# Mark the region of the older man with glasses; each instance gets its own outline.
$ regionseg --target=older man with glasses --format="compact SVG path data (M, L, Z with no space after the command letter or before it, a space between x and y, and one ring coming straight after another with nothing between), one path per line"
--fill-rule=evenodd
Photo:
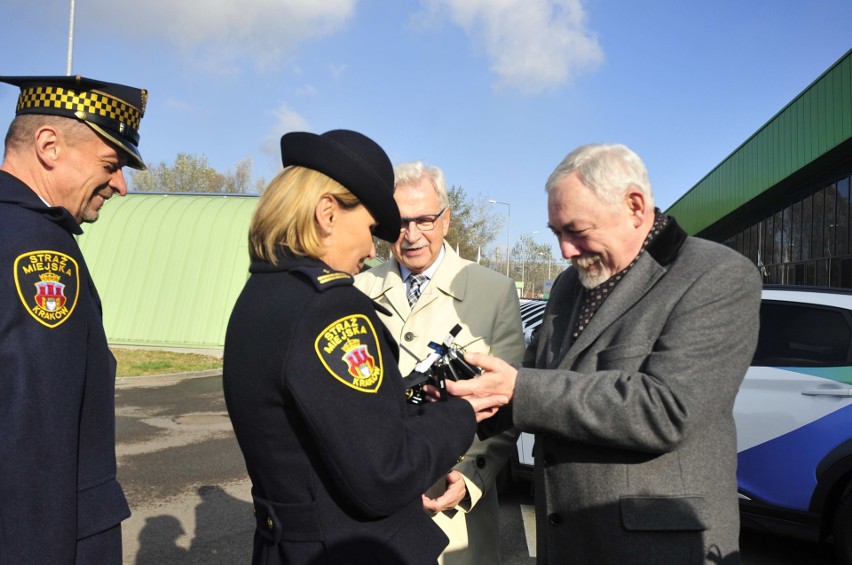
M488 353L511 362L520 362L525 350L517 295L513 281L504 275L459 257L445 241L452 215L444 175L438 167L412 161L395 167L394 196L401 214L400 237L392 246L393 259L356 277L356 286L385 309L380 315L400 346L400 373L407 376L431 351L429 341L440 342L457 323L462 328L455 338L455 344L468 351ZM423 496L423 506L451 540L438 563L468 564L499 563L498 509L495 478L515 448L517 431L511 430L484 441L476 440L464 458Z

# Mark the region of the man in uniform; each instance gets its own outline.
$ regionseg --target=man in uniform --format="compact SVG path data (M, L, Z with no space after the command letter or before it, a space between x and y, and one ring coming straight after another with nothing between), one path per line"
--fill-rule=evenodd
M102 204L114 194L127 194L122 167L145 168L138 150L138 130L147 99L146 90L74 76L51 77L0 77L1 81L21 88L15 116L5 139L5 157L0 169L0 320L0 464L0 564L36 563L119 564L122 559L120 522L131 514L116 475L114 397L115 361L106 343L99 298L74 236L82 232L80 224L97 220Z
M525 349L517 294L512 280L494 271L459 257L445 241L449 227L451 212L444 175L440 168L419 162L398 164L394 170L394 197L402 215L400 236L392 246L393 259L356 277L356 286L383 307L379 315L400 345L400 374L409 375L419 361L430 354L429 341L441 342L457 322L462 328L454 343L466 350L492 354L512 362L520 362ZM452 565L490 563L499 563L498 506L494 479L516 448L517 431L508 431L484 441L476 440L462 460L422 497L425 508L451 540L438 562Z

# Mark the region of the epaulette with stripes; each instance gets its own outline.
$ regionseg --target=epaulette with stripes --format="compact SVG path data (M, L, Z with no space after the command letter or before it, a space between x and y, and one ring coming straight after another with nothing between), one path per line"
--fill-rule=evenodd
M353 277L347 273L336 271L332 271L326 268L301 266L291 270L301 274L314 285L317 290L322 292L328 289L340 286L352 285L354 281Z

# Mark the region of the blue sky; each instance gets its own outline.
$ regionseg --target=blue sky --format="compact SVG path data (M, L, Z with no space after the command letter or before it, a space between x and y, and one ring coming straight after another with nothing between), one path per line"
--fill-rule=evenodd
M471 197L510 203L510 240L534 230L537 242L549 242L543 181L572 148L587 142L625 142L645 160L659 206L666 209L850 49L851 0L634 0L143 0L77 0L72 73L149 89L149 104L142 124L140 150L148 163L172 162L178 152L204 155L218 171L232 170L238 161L251 156L254 175L268 180L280 170L279 138L285 131L348 128L364 132L382 145L393 161L423 160L443 167L450 185L461 185ZM4 0L0 12L0 75L66 74L70 1ZM17 90L0 84L0 129L12 119ZM505 246L506 231L499 232L494 243Z

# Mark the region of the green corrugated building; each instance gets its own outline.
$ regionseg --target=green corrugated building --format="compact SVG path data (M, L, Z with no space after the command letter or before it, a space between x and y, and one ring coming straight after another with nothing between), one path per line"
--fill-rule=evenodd
M122 344L200 348L222 348L230 312L248 276L248 228L257 197L172 194L130 194L124 197L110 199L97 222L86 226L79 242L102 299L106 333L111 344Z
M850 239L850 177L852 173L852 53L852 49L668 209L691 234L725 243L752 259L763 270L765 282L794 285L814 285L852 288L852 243Z

